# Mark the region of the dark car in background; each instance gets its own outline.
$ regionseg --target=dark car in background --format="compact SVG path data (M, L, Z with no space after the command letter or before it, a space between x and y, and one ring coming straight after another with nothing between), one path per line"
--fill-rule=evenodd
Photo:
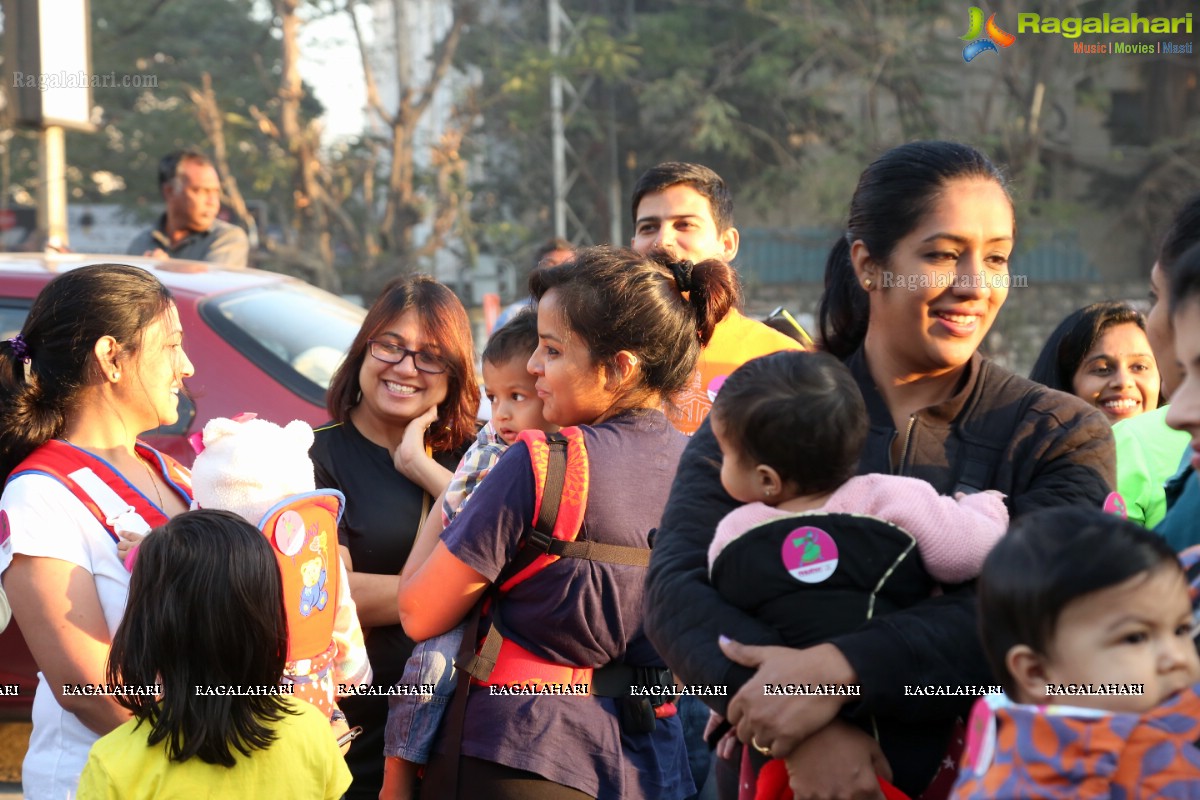
M366 310L334 295L285 275L248 269L229 269L207 263L126 256L34 253L30 254L0 254L0 340L18 334L35 296L56 274L90 264L117 262L145 268L161 280L174 295L184 333L184 347L196 370L185 382L188 396L180 395L180 417L178 423L145 434L140 438L188 465L195 456L186 438L211 418L251 411L280 425L297 418L316 426L327 419L324 393L361 323ZM14 620L0 638L0 685L20 685L19 696L0 696L0 720L29 719L36 682L36 668Z

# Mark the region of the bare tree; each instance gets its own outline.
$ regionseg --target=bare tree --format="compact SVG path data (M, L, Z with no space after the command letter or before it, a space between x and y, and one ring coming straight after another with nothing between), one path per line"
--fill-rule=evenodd
M475 18L476 6L469 0L456 0L450 4L452 16L447 28L433 48L430 71L425 81L417 81L405 46L398 46L394 66L399 98L393 109L383 100L356 9L357 0L349 0L344 8L352 24L361 57L369 108L385 131L381 144L386 151L387 174L382 211L378 216L372 193L364 197L368 226L379 232L378 256L364 265L366 272L372 271L386 252L388 261L402 271L411 270L419 259L430 256L445 244L469 198L465 185L465 163L461 151L462 140L473 121L469 93L466 101L458 101L431 154L429 183L433 189L432 209L422 202L415 133L451 70L465 27ZM391 32L399 43L407 44L405 0L391 0L392 17L397 28ZM431 220L431 233L418 247L413 231L426 216Z

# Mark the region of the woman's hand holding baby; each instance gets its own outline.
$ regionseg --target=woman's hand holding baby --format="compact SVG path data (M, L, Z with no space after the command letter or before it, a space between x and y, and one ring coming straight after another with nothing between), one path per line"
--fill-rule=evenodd
M837 693L817 696L766 696L763 686L770 685L809 683L850 685L858 680L854 669L834 645L824 644L800 650L785 647L744 645L722 637L720 647L727 657L744 666L758 668L756 672L728 704L728 718L735 727L740 741L768 750L773 757L785 757L806 739L830 723L850 695Z

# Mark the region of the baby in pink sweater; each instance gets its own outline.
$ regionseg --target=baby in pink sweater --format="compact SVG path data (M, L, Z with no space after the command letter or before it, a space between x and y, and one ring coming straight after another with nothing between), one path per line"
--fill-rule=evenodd
M728 494L745 504L729 513L719 524L709 550L710 582L726 601L774 629L787 647L806 648L854 631L870 619L916 605L944 584L960 583L979 576L984 558L1005 532L1009 518L1002 493L991 491L946 498L921 479L879 474L856 476L868 432L868 415L860 390L848 369L828 354L787 351L748 361L726 380L711 409L711 426L722 452L721 481ZM904 720L872 719L858 723L876 737L885 756L891 761L916 734ZM728 757L733 745L728 735L717 749ZM720 719L713 717L709 730L717 729Z
M741 538L774 529L780 537L802 532L784 542L783 555L767 559L746 549L748 565L736 571L742 580L750 569L767 579L772 567L805 584L818 584L834 577L836 562L853 556L865 543L838 533L865 523L828 515L867 517L886 526L874 528L897 541L897 558L910 559L914 543L927 574L940 583L960 583L978 576L984 559L1008 526L1008 513L1001 493L994 491L951 497L941 496L924 480L896 475L872 474L854 477L868 431L866 407L852 375L841 363L828 354L785 351L748 362L727 379L711 410L712 428L722 452L721 482L732 497L746 504L723 518L709 549L710 575L717 579L723 553ZM793 523L789 532L768 524L786 518ZM871 556L878 560L878 547L867 542Z

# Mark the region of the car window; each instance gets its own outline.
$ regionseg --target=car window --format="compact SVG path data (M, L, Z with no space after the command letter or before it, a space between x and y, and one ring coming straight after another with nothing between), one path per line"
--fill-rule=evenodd
M20 302L22 301L5 300L0 302L0 340L12 338L19 333L29 312L31 301Z
M311 402L323 406L327 388L367 313L364 309L327 292L300 284L282 283L253 288L207 299L199 305L200 317L223 338L280 383Z

